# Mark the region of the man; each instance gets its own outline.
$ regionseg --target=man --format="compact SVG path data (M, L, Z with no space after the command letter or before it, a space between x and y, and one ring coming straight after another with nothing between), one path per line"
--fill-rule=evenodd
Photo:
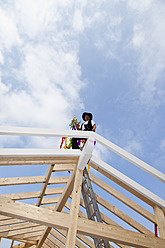
M79 125L76 124L77 131L78 130L87 131L91 131L95 132L96 128L96 124L95 123L92 119L93 117L91 113L85 112L82 114L82 119L85 121L81 126L80 128ZM73 138L72 141L72 149L79 149L79 147L77 141L80 140L81 140L81 138L77 139L78 138ZM88 139L84 139L86 143L86 141Z

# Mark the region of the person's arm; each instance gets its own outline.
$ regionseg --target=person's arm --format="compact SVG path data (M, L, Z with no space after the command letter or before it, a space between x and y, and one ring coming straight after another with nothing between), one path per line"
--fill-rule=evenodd
M92 130L94 132L95 132L96 126L96 124L94 124Z

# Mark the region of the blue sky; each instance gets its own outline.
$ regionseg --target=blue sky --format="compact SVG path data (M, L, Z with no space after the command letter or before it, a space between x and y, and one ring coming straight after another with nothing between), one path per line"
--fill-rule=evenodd
M0 0L0 111L1 115L0 125L42 127L61 129L69 129L68 125L75 114L79 121L83 111L91 111L94 115L94 119L97 125L97 132L121 147L125 149L165 173L165 86L164 82L165 74L165 4L163 0L105 0L101 1L47 0L27 0L7 1ZM111 164L137 181L146 177L138 170L98 146L97 152ZM51 147L55 143L42 137L42 145L39 138L25 139L17 137L1 137L1 147L41 147ZM161 184L150 177L146 180L142 180L142 184L164 198L164 190ZM153 180L153 187L149 181ZM138 179L136 173L140 173Z

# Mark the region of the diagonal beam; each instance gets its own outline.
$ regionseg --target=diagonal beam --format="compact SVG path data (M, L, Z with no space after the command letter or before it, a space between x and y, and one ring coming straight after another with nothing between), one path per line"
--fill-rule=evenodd
M118 184L138 197L145 202L153 207L153 206L157 205L162 208L165 209L165 200L164 200L150 191L139 184L111 166L108 164L97 158L93 156L92 157L89 164L98 171L112 180L116 183Z
M127 230L111 225L109 225L92 221L82 218L78 218L77 232L80 234L107 240L139 248L139 247L144 248L165 248L165 240L157 237L153 237L147 234L142 234ZM39 208L35 206L30 206L30 205L18 202L15 202L2 196L0 198L0 214L15 217L22 219L25 219L32 222L44 225L55 228L60 228L68 230L70 221L71 221L70 215L46 209Z
M40 196L37 201L36 206L40 206L44 195L48 184L50 178L53 170L54 168L54 164L53 164L49 165L49 166L46 174L44 183L42 184L41 193L40 191Z
M58 202L55 207L55 210L59 212L61 212L63 207L65 204L73 189L74 184L74 180L76 172L77 167L76 165L73 171L68 180L67 184L66 184L62 193ZM46 227L38 243L37 248L41 248L42 246L42 245L46 239L51 230L51 227Z

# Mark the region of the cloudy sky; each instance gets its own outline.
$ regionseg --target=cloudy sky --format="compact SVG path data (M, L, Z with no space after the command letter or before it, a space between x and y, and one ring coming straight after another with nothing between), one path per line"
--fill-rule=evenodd
M121 147L125 149L165 173L165 86L164 82L165 76L165 2L161 0L97 0L93 1L81 0L19 0L15 1L7 0L0 0L0 125L38 127L61 129L69 129L68 125L75 114L79 121L83 111L91 111L94 115L94 119L97 125L97 132ZM10 139L1 137L1 147L17 147L20 142L22 147L27 147L27 140L21 140L17 138ZM105 153L108 161L116 162L115 157L100 148L97 148L100 156ZM29 144L35 147L40 143L37 139L32 139ZM47 147L52 143L43 140ZM123 170L127 169L123 163ZM160 196L164 195L162 190ZM115 167L120 168L119 164Z

